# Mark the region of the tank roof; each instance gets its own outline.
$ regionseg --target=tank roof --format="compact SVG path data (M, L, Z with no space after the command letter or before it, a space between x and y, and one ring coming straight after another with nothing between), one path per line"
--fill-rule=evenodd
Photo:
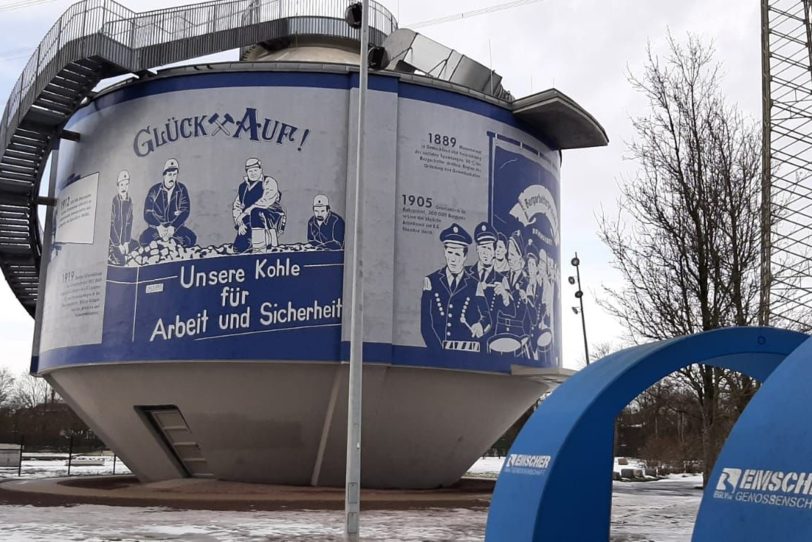
M607 145L609 140L605 130L591 114L570 97L554 88L518 99L505 95L501 98L473 89L466 85L421 74L389 70L380 70L370 72L377 76L396 77L405 82L445 90L477 99L503 108L513 113L516 118L544 139L554 149L565 150L594 147ZM358 66L343 63L313 62L260 61L256 62L237 62L211 63L168 68L120 82L100 92L97 97L130 85L152 79L213 72L234 72L257 71L343 73L358 72Z

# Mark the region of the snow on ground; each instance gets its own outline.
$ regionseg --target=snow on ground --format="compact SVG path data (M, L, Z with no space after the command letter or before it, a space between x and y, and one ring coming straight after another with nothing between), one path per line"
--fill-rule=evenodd
M701 486L702 482L701 475L675 476L664 480L645 482L614 482L611 538L611 542L681 542L690 540L694 522L702 496Z
M702 492L696 487L701 487L702 481L701 475L673 475L665 479L657 481L635 482L614 482L611 538L611 542L680 542L689 540L701 498ZM498 457L483 457L474 464L467 474L478 477L497 478L505 459ZM625 468L645 469L645 465L637 459L615 460L613 468L618 474Z
M8 506L0 506L0 541L109 541L130 542L151 540L205 542L225 540L236 541L336 542L343 540L343 513L339 511L264 511L246 512L178 510L158 507L145 508L80 505L65 507ZM680 542L689 540L701 496L701 476L674 476L664 480L645 482L614 482L611 542ZM487 517L487 509L434 509L395 511L366 511L362 513L362 541L482 541ZM63 461L49 461L50 466L33 466L26 460L24 467L25 476L64 475L67 469ZM501 467L503 458L483 458L472 467L471 473L480 476L495 476ZM103 467L79 467L83 469L103 469L112 472L112 457Z
M102 541L115 540L123 542L151 540L213 541L218 540L241 541L343 541L343 513L339 511L242 512L177 511L159 508L139 508L81 505L70 508L49 508L46 513L41 509L30 507L0 507L0 540L20 540L43 541L64 540ZM448 540L471 541L481 540L484 532L485 512L470 510L429 510L420 511L371 511L362 513L362 540L389 541L433 541Z
M472 476L481 477L496 478L501 470L505 458L501 457L481 457L469 470L467 475Z
M504 462L504 457L482 457L470 469L467 474L471 476L489 478L497 478ZM613 470L619 476L627 469L631 469L637 472L638 478L643 479L646 468L645 462L637 459L627 458L614 458ZM646 479L653 479L651 476Z
M143 508L79 505L74 507L38 508L27 506L0 506L0 540L19 541L59 541L78 540L92 542L109 541L130 542L151 540L206 541L271 541L312 542L343 541L343 513L338 511L240 512L181 511L162 508ZM362 541L482 541L486 512L463 509L439 510L431 509L415 511L371 511L362 513Z
M25 453L21 473L23 478L39 478L62 477L68 475L68 468L67 464L68 454L31 454ZM74 455L74 462L79 458L91 457L96 460L101 459L105 462L103 466L80 466L74 463L71 467L71 476L104 475L113 473L113 456L78 456ZM7 478L16 478L18 474L18 467L0 467L0 479ZM121 460L115 460L115 474L127 474L131 472Z

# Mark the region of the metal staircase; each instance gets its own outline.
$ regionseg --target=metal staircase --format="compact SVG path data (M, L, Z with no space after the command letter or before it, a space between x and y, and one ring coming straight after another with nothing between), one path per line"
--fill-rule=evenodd
M359 40L358 31L344 24L334 25L336 19L343 19L346 2L342 0L217 0L191 5L138 13L110 0L85 0L70 7L48 32L25 67L13 89L0 122L0 266L13 292L30 314L34 315L38 296L41 253L41 229L38 217L40 183L48 156L63 133L64 124L92 93L93 88L104 78L129 73L142 74L151 68L219 52L291 36L322 35L325 31L348 39ZM396 20L385 7L370 1L370 41L381 46L386 36L398 28Z

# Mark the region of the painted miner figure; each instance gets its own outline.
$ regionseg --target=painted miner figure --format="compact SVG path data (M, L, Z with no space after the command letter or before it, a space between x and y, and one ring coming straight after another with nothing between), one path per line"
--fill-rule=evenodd
M482 289L476 279L467 272L464 266L468 248L472 241L471 236L459 225L455 223L440 233L440 239L444 246L446 265L425 278L421 301L421 332L427 348L475 352L481 351L481 339L490 330L491 320L486 299Z
M108 262L114 265L125 265L127 257L132 251L138 249L138 243L132 239L133 217L133 203L129 193L130 175L127 170L122 170L117 176L117 192L112 201Z
M495 269L495 253L498 236L497 232L493 226L487 222L483 222L476 226L474 234L478 259L476 264L466 267L466 272L476 280L487 301L488 310L492 325L486 330L480 342L484 348L488 340L493 334L497 315L500 309L508 306L511 302L511 297L505 286L504 275Z
M345 224L343 219L337 214L331 210L327 196L323 195L318 195L314 198L313 205L313 211L314 215L309 219L307 237L308 243L312 246L328 250L342 250L344 247Z
M144 218L148 226L141 234L139 240L140 244L145 246L154 241L168 242L172 239L181 246L187 248L196 244L197 238L196 234L185 225L191 210L189 193L185 185L177 181L179 170L179 162L175 159L168 159L165 164L163 170L163 182L151 187L145 200L144 209Z
M263 174L261 161L256 158L249 158L245 164L246 175L238 188L238 194L233 203L232 214L237 233L233 246L236 253L260 252L279 244L279 238L284 231L286 222L286 215L281 203L281 195L276 179Z

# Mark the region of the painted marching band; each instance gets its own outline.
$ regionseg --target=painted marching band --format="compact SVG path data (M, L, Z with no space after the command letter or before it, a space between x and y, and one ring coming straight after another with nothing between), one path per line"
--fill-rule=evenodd
M519 230L506 237L486 221L476 226L473 239L463 227L455 223L440 233L446 262L444 267L425 277L421 301L421 332L426 346L431 349L489 353L538 360L544 365L552 364L550 359L554 325L553 316L557 272L554 261L534 235L525 241ZM473 241L476 245L477 263L464 266L469 247Z

